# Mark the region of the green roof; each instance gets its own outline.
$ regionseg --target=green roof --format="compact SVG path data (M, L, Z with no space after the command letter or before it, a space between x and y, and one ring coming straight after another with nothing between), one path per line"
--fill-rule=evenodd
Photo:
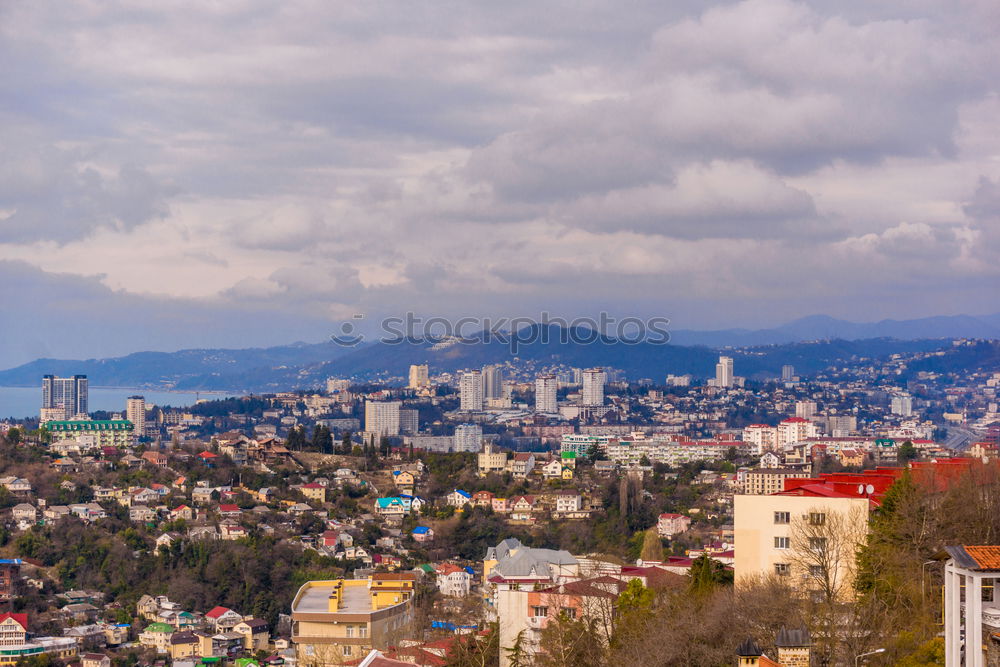
M574 459L577 457L577 453L574 451L565 451L561 453L561 457L565 459Z
M173 627L165 623L159 622L155 622L146 627L144 631L148 632L152 632L172 634L174 631Z
M429 564L423 564L418 567L426 572L430 574L430 573L434 573L434 568Z
M84 432L89 431L132 431L134 427L131 421L125 420L68 420L66 421L51 421L44 424L45 428L51 431L63 432L80 431Z

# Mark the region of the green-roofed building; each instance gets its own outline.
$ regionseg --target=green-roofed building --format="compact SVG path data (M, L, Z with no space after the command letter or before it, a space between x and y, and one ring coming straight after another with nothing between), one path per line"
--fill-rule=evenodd
M168 653L170 646L170 639L175 630L172 626L161 622L155 622L146 627L139 636L139 642L143 647L155 649L159 653Z
M52 435L54 441L65 439L72 439L78 436L95 436L98 447L120 447L132 445L135 437L133 422L126 420L67 420L65 421L48 421L43 425Z

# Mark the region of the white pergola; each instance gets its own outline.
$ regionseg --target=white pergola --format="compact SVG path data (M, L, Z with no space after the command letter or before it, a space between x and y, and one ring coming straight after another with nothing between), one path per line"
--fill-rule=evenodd
M985 667L985 652L983 648L983 623L1000 629L1000 597L997 586L992 584L1000 577L1000 563L982 558L981 550L987 549L1000 551L1000 547L973 547L955 546L945 548L951 557L946 563L944 570L945 598L945 647L946 667ZM983 601L984 582L992 586L992 595L989 601Z

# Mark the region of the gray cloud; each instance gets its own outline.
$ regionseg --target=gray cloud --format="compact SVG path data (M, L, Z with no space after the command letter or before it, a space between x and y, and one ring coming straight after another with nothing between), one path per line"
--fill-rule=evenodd
M934 308L979 310L999 283L996 259L999 176L993 125L1000 75L996 4L983 0L902 2L751 0L733 3L557 3L541 9L536 3L333 6L319 1L158 4L141 2L74 4L46 1L0 5L0 148L0 259L20 262L7 280L44 286L45 298L130 304L155 329L158 313L195 313L199 328L214 329L208 312L257 314L256 323L280 338L273 313L311 323L409 308L446 314L526 307L670 309L688 327L729 325L717 313L762 324L823 309L837 315L919 316ZM133 320L107 339L129 347L143 325ZM94 294L81 294L68 276L74 276Z

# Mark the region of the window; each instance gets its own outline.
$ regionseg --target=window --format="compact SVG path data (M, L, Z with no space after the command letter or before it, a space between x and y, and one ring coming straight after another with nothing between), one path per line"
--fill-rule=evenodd
M788 563L775 563L775 574L780 575L785 575L789 574L790 568Z
M305 645L304 647L304 651L307 656L313 656L315 652L314 646L312 645Z
M359 637L363 638L367 638L368 634L368 629L367 625L362 625L358 627L359 631Z
M774 549L789 549L789 541L790 541L788 537L774 537Z
M826 549L827 543L827 538L823 537L809 537L809 547L815 551L822 551Z
M790 512L775 511L774 514L774 524L788 524L790 521Z
M346 630L346 637L350 638L354 636L354 626L352 625L347 625L345 626Z
M534 617L544 617L548 616L548 606L533 606L532 609Z
M569 619L576 619L576 609L571 607L564 607L559 611Z
M823 576L823 567L819 565L811 565L809 568L809 572L810 576L818 578Z
M342 647L343 652L343 656L348 657L352 655L352 653L353 647L350 645L346 645Z
M809 513L809 522L811 525L818 526L825 525L825 513L815 512Z

